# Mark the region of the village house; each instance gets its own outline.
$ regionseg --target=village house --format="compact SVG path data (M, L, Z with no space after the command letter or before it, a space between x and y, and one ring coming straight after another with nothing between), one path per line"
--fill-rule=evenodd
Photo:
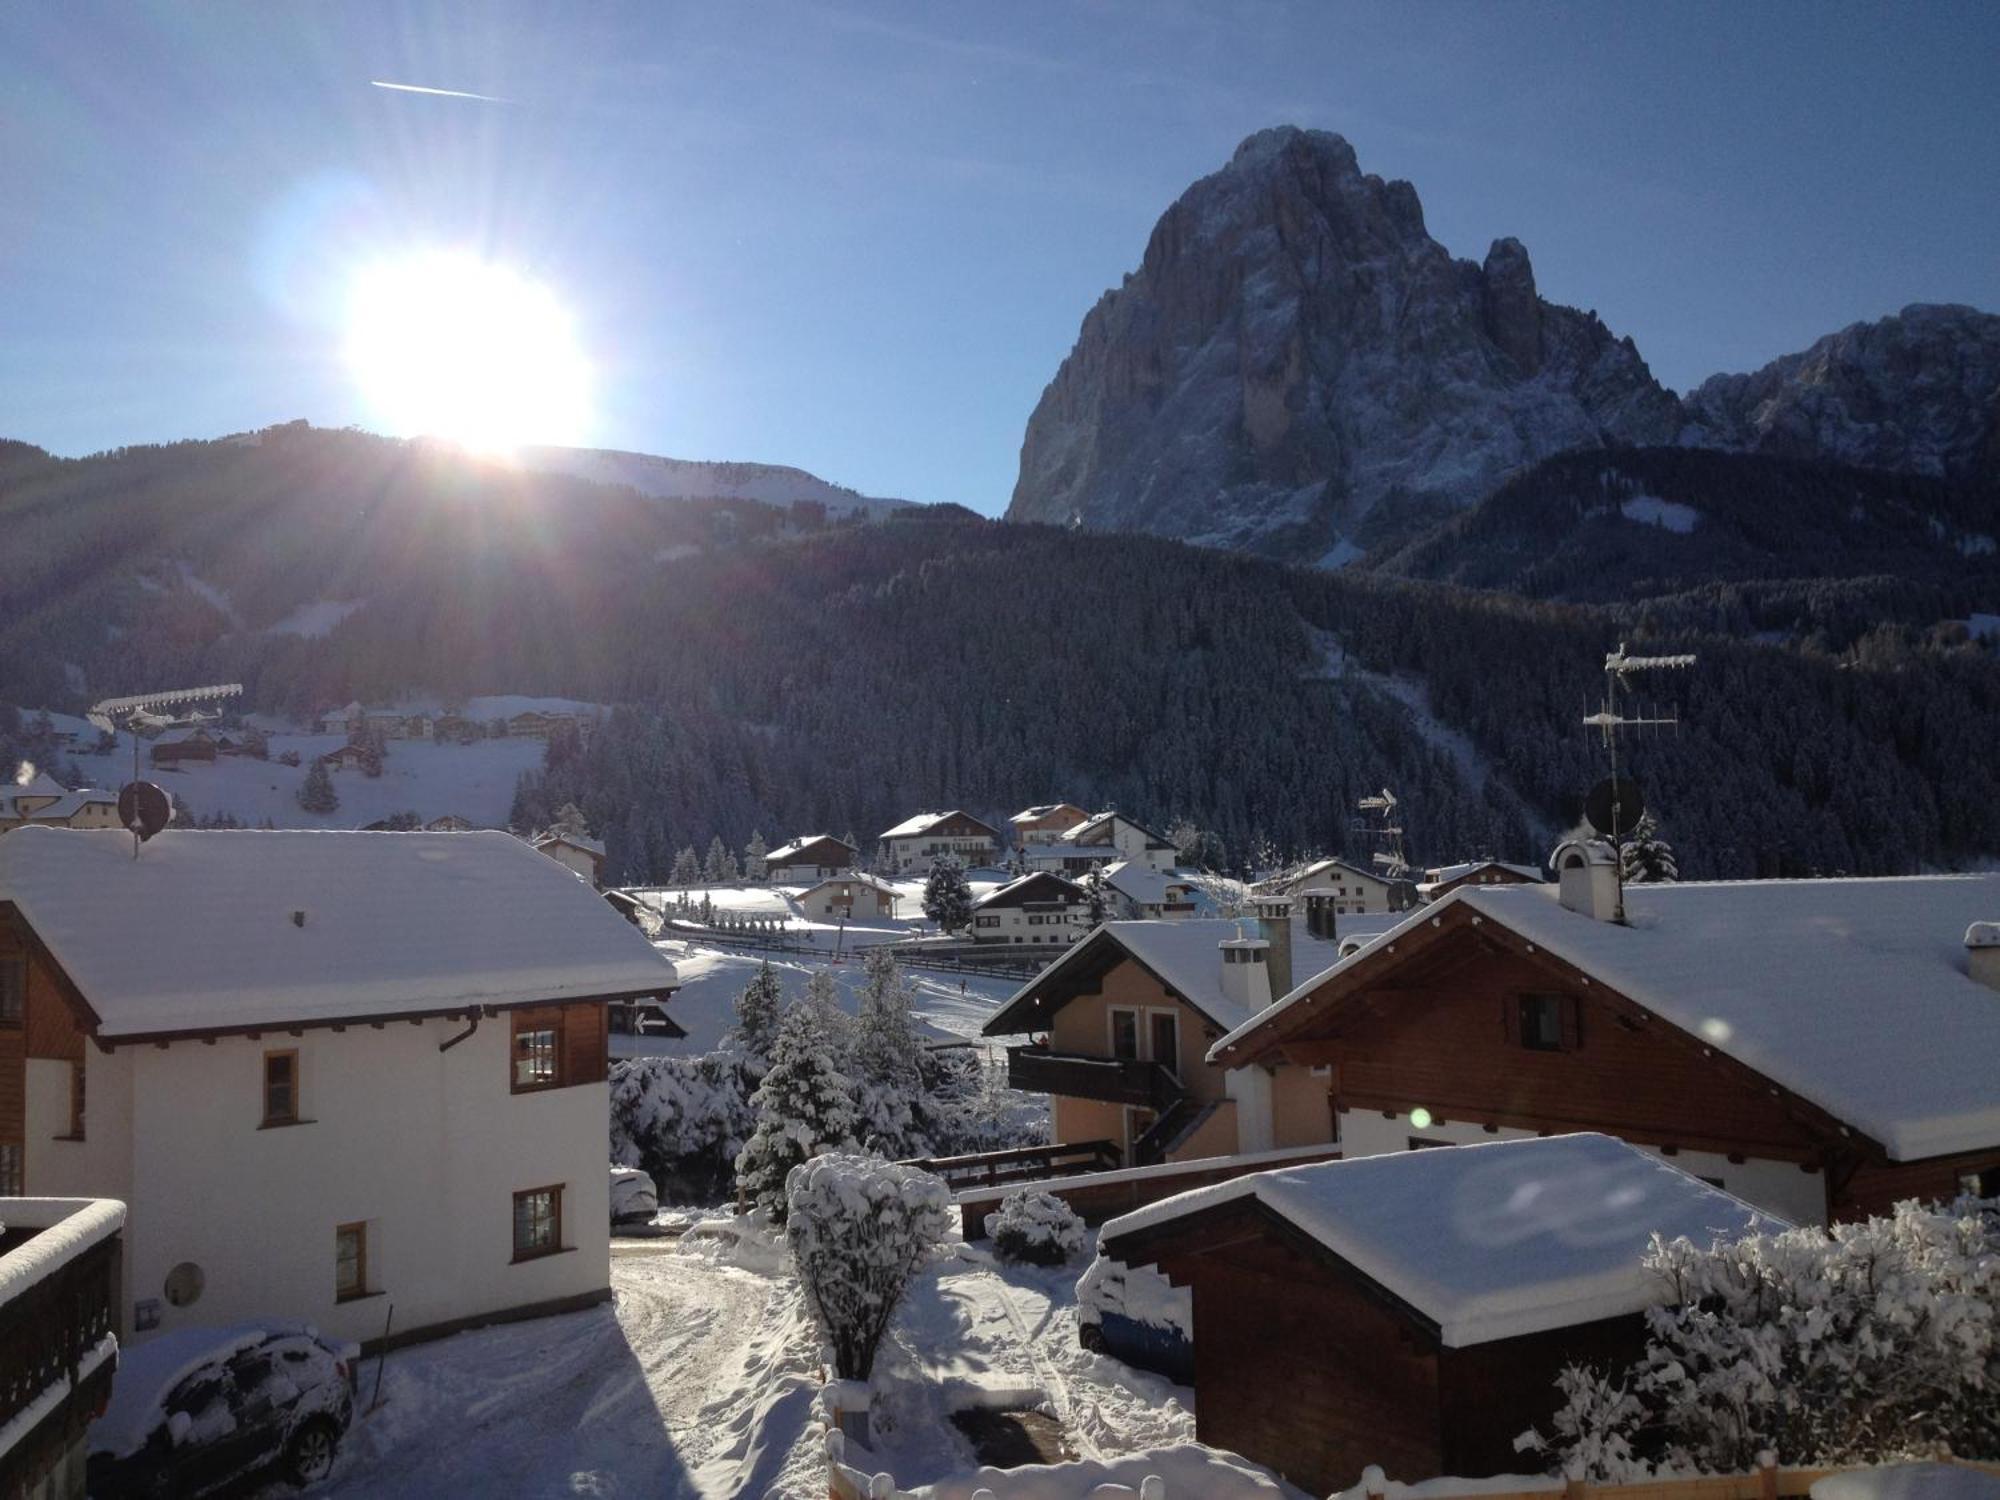
M1427 869L1415 892L1422 900L1435 901L1465 884L1484 885L1541 883L1544 878L1540 870L1531 866L1507 863L1489 858Z
M1555 854L1559 884L1462 885L1231 1029L1206 1055L1210 1066L1290 1078L1312 1072L1331 1139L1348 1157L1557 1131L1598 1130L1671 1158L1693 1173L1793 1222L1813 1223L1883 1212L1897 1199L2000 1191L2000 875L1628 885L1621 888L1609 846L1573 840Z
M547 832L533 839L533 847L563 865L595 887L601 885L606 851L602 841L585 836L563 832Z
M793 898L800 912L810 919L852 920L870 918L895 918L901 894L888 882L866 872L846 870L804 888Z
M1415 891L1408 881L1394 880L1338 858L1315 860L1300 868L1263 883L1257 888L1261 893L1290 896L1302 903L1304 913L1317 929L1329 918L1404 910L1414 903Z
M1022 854L1029 869L1076 875L1113 863L1124 862L1161 872L1172 870L1179 855L1172 844L1163 837L1115 811L1095 815L1064 831L1058 839L1028 846Z
M546 738L560 725L580 726L574 715L533 710L527 710L513 716L507 720L508 735L518 737Z
M1124 1265L1153 1264L1192 1295L1197 1440L1266 1464L1312 1495L1351 1486L1371 1463L1406 1481L1516 1473L1523 1464L1513 1440L1531 1425L1546 1431L1561 1398L1554 1379L1571 1362L1618 1371L1644 1351L1644 1311L1671 1291L1641 1264L1654 1234L1698 1243L1788 1227L1667 1162L1600 1134L1573 1135L1306 1165L1247 1175L1148 1205L1103 1225L1102 1255Z
M167 729L151 741L148 753L153 766L174 766L186 761L213 762L217 755L216 741L205 728L196 726Z
M1008 1048L1010 1086L1051 1096L1052 1139L1062 1145L1109 1141L1129 1166L1325 1143L1334 1133L1325 1082L1303 1069L1232 1068L1209 1061L1210 1045L1270 1006L1273 995L1288 992L1294 970L1315 974L1335 964L1339 946L1307 934L1281 898L1261 903L1256 922L1200 918L1165 921L1112 921L1100 925L1030 980L982 1028L987 1037L1033 1035L1034 1040Z
M369 750L354 744L345 744L317 757L318 763L326 766L329 772L365 769L370 757Z
M63 793L59 798L36 797L28 799L34 810L18 816L22 798L15 798L10 812L8 798L0 794L0 832L27 824L83 828L116 828L122 826L119 819L116 794L102 789L86 788Z
M766 854L766 879L772 883L813 882L852 869L859 856L858 849L844 840L822 834L798 837Z
M973 904L972 919L966 933L977 943L1019 945L1066 945L1082 937L1091 928L1089 896L1081 887L1056 875L1040 872L1020 877L987 893Z
M1086 810L1071 803L1061 802L1030 807L1012 816L1009 820L1013 848L1019 850L1028 845L1058 842L1067 831L1087 821L1089 815Z
M0 823L17 825L28 821L68 795L68 790L45 771L32 771L25 779L0 786Z
M925 871L939 854L956 858L968 867L991 865L1001 854L1001 836L990 825L959 810L922 813L889 829L880 836L880 868L889 874Z
M1135 862L1122 860L1103 867L1101 877L1116 916L1123 919L1178 919L1196 915L1200 909L1196 886L1188 877L1171 872L1163 872Z
M458 713L445 713L435 717L431 722L430 732L435 739L462 743L486 737L484 726Z
M510 834L164 831L138 850L123 833L26 828L0 841L0 1194L108 1197L128 1204L118 1322L121 1337L256 1318L298 1318L338 1338L381 1341L392 1302L395 1342L609 1298L606 1006L670 992L673 966L591 892Z

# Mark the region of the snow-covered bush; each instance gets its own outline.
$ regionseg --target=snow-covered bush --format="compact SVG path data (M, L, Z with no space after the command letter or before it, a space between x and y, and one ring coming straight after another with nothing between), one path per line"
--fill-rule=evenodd
M920 1170L854 1154L828 1152L791 1169L786 1185L786 1234L809 1306L833 1350L837 1377L844 1380L867 1380L878 1348L909 1279L950 1230L950 1193L941 1179Z
M835 1062L846 1047L822 998L809 985L806 997L787 1008L780 1019L769 1067L752 1098L757 1122L736 1159L738 1193L767 1214L774 1225L784 1225L787 1213L787 1176L795 1166L820 1152L851 1144L858 1119L853 1102L853 1084Z
M1928 1453L1940 1442L1962 1457L2000 1458L2000 1201L1964 1200L1945 1209L1905 1201L1884 1218L1752 1237L1708 1249L1656 1239L1645 1263L1672 1289L1666 1304L1649 1310L1646 1355L1621 1384L1645 1414L1641 1421L1611 1395L1613 1384L1566 1371L1553 1448L1559 1469L1572 1455L1613 1454L1620 1436L1630 1443L1652 1428L1652 1443L1669 1464L1720 1472L1745 1470L1768 1448L1788 1463L1872 1463Z
M614 1163L641 1168L655 1181L663 1202L713 1202L733 1190L736 1158L756 1123L751 1098L756 1079L739 1056L724 1052L693 1057L653 1056L614 1061L610 1067L610 1155Z
M1080 1252L1086 1237L1086 1225L1066 1201L1044 1190L1024 1189L1006 1195L999 1210L985 1216L984 1227L998 1255L1005 1260L1040 1265L1055 1265L1067 1262Z

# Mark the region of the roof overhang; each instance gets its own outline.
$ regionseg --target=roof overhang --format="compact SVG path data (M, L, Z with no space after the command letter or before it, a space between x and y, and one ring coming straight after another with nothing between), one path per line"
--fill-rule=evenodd
M1158 983L1169 997L1187 1005L1209 1023L1225 1030L1226 1026L1116 938L1113 926L1104 923L1058 957L1011 997L980 1030L984 1036L1007 1036L1049 1029L1057 1012L1075 998L1100 993L1102 978L1120 963L1131 961Z

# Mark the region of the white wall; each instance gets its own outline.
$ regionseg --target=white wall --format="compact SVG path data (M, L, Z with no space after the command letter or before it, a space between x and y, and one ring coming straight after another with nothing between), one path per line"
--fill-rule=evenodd
M936 853L950 853L969 865L985 865L998 857L993 840L976 836L936 836L927 834L882 841L885 861L893 871L927 870Z
M483 1020L477 1033L445 1054L436 1049L463 1024L433 1021L351 1029L122 1049L109 1060L93 1051L89 1104L90 1148L105 1151L104 1184L72 1179L64 1190L122 1196L130 1206L125 1242L128 1331L134 1298L160 1300L160 1329L257 1317L297 1317L336 1337L376 1338L392 1301L400 1331L593 1291L609 1286L607 1143L608 1091L603 1083L518 1095L508 1093L509 1031L505 1017ZM512 1264L512 1192L558 1183L564 1186L563 1237L571 1252ZM299 1052L301 1125L260 1129L262 1054L280 1046ZM385 1295L339 1304L334 1297L334 1226L355 1220L369 1223L369 1286ZM113 1119L100 1119L99 1063L130 1076L130 1173L118 1192ZM162 1294L167 1272L184 1259L202 1266L207 1283L200 1301L176 1310Z
M1029 912L1017 907L991 907L975 911L969 933L979 942L1025 945L1066 946L1090 932L1088 905L1079 904L1060 912ZM994 921L997 925L985 925L985 921ZM1040 919L1031 924L1030 917Z
M1803 1172L1796 1164L1755 1158L1734 1165L1724 1156L1684 1149L1666 1160L1692 1175L1719 1181L1726 1190L1756 1206L1798 1224L1825 1223L1825 1190L1823 1174ZM1486 1141L1534 1138L1539 1132L1504 1127L1490 1134L1478 1124L1458 1121L1415 1128L1405 1114L1386 1119L1379 1111L1351 1109L1339 1116L1341 1150L1345 1157L1362 1157L1406 1150L1411 1136L1463 1145Z

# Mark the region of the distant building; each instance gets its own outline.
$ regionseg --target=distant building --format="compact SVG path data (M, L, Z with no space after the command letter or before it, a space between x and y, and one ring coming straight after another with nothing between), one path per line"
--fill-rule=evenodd
M154 766L173 765L188 761L213 762L217 756L217 742L206 729L199 727L184 727L164 730L149 745L149 759Z
M880 865L890 873L923 872L939 854L955 857L968 866L991 865L1001 855L1001 835L988 824L960 810L922 813L891 828L880 835Z
M318 756L318 762L326 766L330 772L354 769L365 769L370 752L358 745L347 744Z
M1090 931L1089 898L1083 889L1067 879L1045 872L1027 874L994 890L976 901L967 934L980 944L1068 946Z
M1094 815L1064 830L1058 838L1026 845L1022 855L1029 868L1074 876L1114 863L1125 862L1158 871L1172 870L1179 856L1172 843L1159 834L1114 811Z
M509 735L517 737L546 738L560 725L576 726L578 722L574 715L528 710L513 716L506 721Z
M809 886L794 898L801 912L810 919L829 920L854 920L864 918L895 918L901 894L888 882L865 872L844 870Z
M36 773L28 782L0 788L0 832L29 824L90 828L119 827L116 793L92 788L69 791L44 773Z
M1124 919L1181 919L1197 915L1201 909L1196 886L1189 877L1170 871L1164 872L1132 861L1119 861L1103 867L1100 877L1111 897L1110 905L1116 917Z
M552 832L541 835L532 841L534 848L556 860L596 887L601 885L606 848L600 840L578 835Z
M1463 885L1482 885L1540 883L1544 878L1540 870L1532 866L1506 863L1490 858L1428 869L1416 887L1417 896L1425 900L1437 900Z
M1068 830L1085 822L1089 816L1086 810L1067 801L1030 807L1012 816L1009 821L1014 848L1019 849L1029 844L1057 842Z
M775 884L817 881L852 868L860 856L857 848L843 840L829 835L821 834L796 838L766 854L766 880Z

